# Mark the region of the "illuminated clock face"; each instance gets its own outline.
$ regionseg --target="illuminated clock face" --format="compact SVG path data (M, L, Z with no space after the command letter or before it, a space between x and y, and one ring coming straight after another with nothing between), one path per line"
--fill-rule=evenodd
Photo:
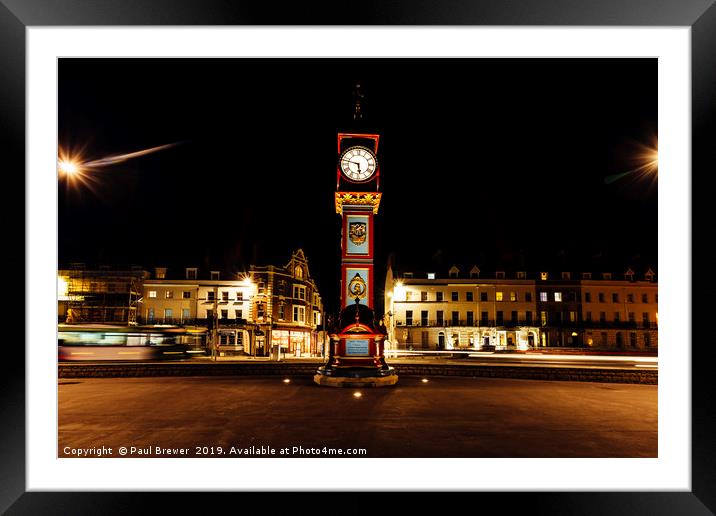
M374 153L368 148L359 146L355 146L347 149L341 154L339 166L346 178L355 182L363 182L372 178L377 168L377 160Z

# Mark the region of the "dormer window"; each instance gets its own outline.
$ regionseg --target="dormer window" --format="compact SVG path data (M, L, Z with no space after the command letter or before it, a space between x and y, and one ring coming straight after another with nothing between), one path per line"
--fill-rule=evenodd
M629 268L624 274L625 280L629 281L633 281L634 277L634 271Z
M562 272L561 275L562 280L570 280L571 278L571 273L569 272Z
M459 274L459 269L455 266L453 266L449 271L449 277L452 278L457 278Z
M427 279L434 280L435 278L435 273L427 273Z
M649 268L645 275L645 279L650 282L653 281L655 273Z
M505 279L505 272L503 271L497 271L496 274L496 279Z
M413 277L413 273L411 272L405 272L404 274L403 272L403 277L407 279L412 279Z
M294 276L298 279L303 279L303 272L304 274L303 268L299 265L297 265L294 270Z
M522 271L518 271L517 274L517 279L526 279L526 272Z
M548 278L548 272L540 272L540 279L544 281L546 281Z
M211 270L210 275L211 280L219 280L220 278L220 272L218 271L212 271Z
M186 279L191 280L196 280L197 278L197 268L186 268Z
M583 272L582 275L582 279L585 280L591 280L592 276L591 272Z
M603 272L605 273L602 273L602 278L605 280L611 280L612 278L612 274L607 272Z
M474 266L470 271L470 278L479 278L480 273L480 269L476 266Z
M167 269L162 267L158 267L156 268L155 269L155 278L158 279L165 279L166 277L166 273Z

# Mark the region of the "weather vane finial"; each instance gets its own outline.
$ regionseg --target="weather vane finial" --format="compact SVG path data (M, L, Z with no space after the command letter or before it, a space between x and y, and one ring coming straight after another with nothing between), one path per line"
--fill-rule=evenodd
M354 104L354 109L353 120L361 120L363 116L361 109L361 104L365 96L361 90L361 85L358 83L356 83L353 92L355 106Z

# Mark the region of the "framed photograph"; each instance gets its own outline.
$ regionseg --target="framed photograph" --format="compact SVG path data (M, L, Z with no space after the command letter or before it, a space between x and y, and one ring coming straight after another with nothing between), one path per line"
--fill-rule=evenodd
M95 5L2 0L0 6L3 140L7 142L7 166L26 193L25 348L8 346L3 393L2 510L17 514L90 513L100 505L107 514L141 512L147 502L160 496L163 504L200 507L214 493L309 492L312 505L321 492L409 491L420 504L419 492L468 493L501 504L507 512L578 513L711 514L715 509L712 387L709 346L693 344L691 238L692 170L713 162L716 8L708 2L569 4L528 9L458 1L439 6L392 4L390 9L351 16L342 7L315 17L294 8L279 14L262 7L211 2L123 7L119 1ZM376 267L366 261L383 232L392 231L403 257L421 252L438 212L450 212L463 221L489 197L436 203L459 187L439 185L440 167L471 170L470 160L486 160L469 138L478 134L501 160L483 161L481 180L465 179L464 191L504 188L506 170L518 182L490 217L498 241L510 248L520 225L540 220L547 232L570 232L570 242L598 239L592 224L612 225L622 247L639 242L659 253L658 386L634 386L634 407L650 406L632 432L615 424L614 449L608 450L567 428L557 428L575 454L556 454L559 438L550 434L541 450L529 454L514 435L490 440L425 446L426 455L408 453L415 438L397 418L379 431L392 434L390 447L363 459L253 456L223 460L206 456L155 455L164 442L128 459L112 453L78 457L73 450L117 449L123 443L110 419L75 410L87 424L65 420L60 407L83 405L59 382L57 357L58 263L94 253L96 235L108 229L97 214L111 203L127 224L112 224L115 241L143 248L154 266L172 255L170 242L184 237L221 240L235 219L241 240L233 256L252 264L277 241L289 244L285 270L292 275L291 298L313 297L310 279L318 277L320 303L345 307L346 292L379 296L388 338L384 351L411 351L420 338L404 326L431 326L432 313L390 310L384 268L396 258L376 245ZM249 277L237 292L202 294L203 312L185 307L190 275L185 269L178 290L143 288L143 299L160 295L163 306L138 312L139 322L171 323L178 317L204 318L215 353L224 347L268 359L326 357L329 339L280 326L285 320L328 324L297 305L242 307L263 286ZM360 186L380 178L384 212L398 195L414 198L383 230L378 205L342 215L351 225L338 227L335 166L318 184L289 145L254 145L248 153L230 132L248 141L258 132L268 141L326 139L333 152L341 121L326 131L310 117L342 108L353 122L388 112L385 139L359 143L360 155L337 145L345 174ZM541 334L513 311L521 330L486 333L423 332L423 346L457 353L472 346L530 348L557 338L561 345L595 346L599 338L629 340L618 332ZM73 189L58 183L58 167L106 168L143 157L171 156L161 164L157 178L125 190L107 173L109 187L78 176ZM644 134L643 147L656 154L635 167L609 167L591 151L593 141L610 142L633 132ZM192 204L177 185L195 181L184 159L208 170L231 166L253 171L240 178L218 172L215 180L193 183L198 205L179 227L162 216L172 210L171 200ZM611 207L592 191L588 179L566 183L571 167L606 184L632 179L640 166L641 181ZM410 161L437 158L424 148L433 140L465 149L438 160L432 185L425 189L431 166ZM376 351L372 340L362 337L343 344L343 359L366 361ZM606 415L614 410L606 382L580 395ZM353 253L340 272L361 270L359 288L338 288L341 245ZM289 411L276 385L257 387L256 403ZM173 136L164 142L127 136L132 124L109 126L122 112L137 119L137 133ZM570 211L537 219L527 214L539 206L519 200L553 190L542 211ZM366 406L401 411L398 395L373 399L356 391ZM75 391L98 401L111 384L99 382ZM527 169L546 170L549 159L562 182L528 174ZM451 315L456 329L484 316L478 313ZM275 309L275 325L241 326ZM218 207L209 200L221 189L237 191L236 206L228 195ZM190 393L190 384L176 377L170 387L144 386ZM316 442L329 438L318 421L307 420ZM216 425L227 408L206 398ZM203 491L190 500L152 491ZM444 278L479 277L480 271L450 270ZM464 229L443 227L443 239L457 241ZM291 225L300 222L316 241L300 239ZM57 196L90 198L80 210ZM231 107L222 100L235 91L244 107ZM466 255L478 255L484 243L463 244ZM302 254L332 239L335 250ZM117 405L118 416L132 421L133 411ZM550 292L554 302L568 301L568 292ZM322 192L310 198L317 207L305 208L306 191ZM490 127L464 133L482 118ZM291 432L277 419L271 431ZM419 145L406 154L389 147ZM275 170L282 187L266 183ZM524 295L506 290L506 303ZM399 182L390 177L391 167L401 169ZM105 238L101 247L112 256L112 244ZM153 269L150 277L161 285L162 274ZM512 148L523 163L509 163ZM446 127L464 113L457 130ZM534 254L549 252L533 241ZM421 180L408 180L413 166ZM328 99L342 106L320 107Z

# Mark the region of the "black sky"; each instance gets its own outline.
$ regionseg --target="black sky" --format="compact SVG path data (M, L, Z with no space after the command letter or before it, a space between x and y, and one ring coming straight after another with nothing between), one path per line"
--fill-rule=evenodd
M478 265L481 269L506 268L573 270L598 266L640 270L657 266L657 186L632 175L608 185L604 178L635 167L630 159L637 143L649 143L657 134L657 59L386 59L59 59L59 145L64 149L84 149L84 158L93 159L179 141L175 147L106 168L95 174L94 190L59 185L59 261L153 266L210 266L243 271L251 264L285 264L294 249L303 248L329 310L337 305L340 254L339 239L340 218L334 212L336 133L351 126L353 83L362 82L365 120L380 135L381 184L384 195L377 221L376 262L379 288L388 255L393 252L398 266L431 268Z

